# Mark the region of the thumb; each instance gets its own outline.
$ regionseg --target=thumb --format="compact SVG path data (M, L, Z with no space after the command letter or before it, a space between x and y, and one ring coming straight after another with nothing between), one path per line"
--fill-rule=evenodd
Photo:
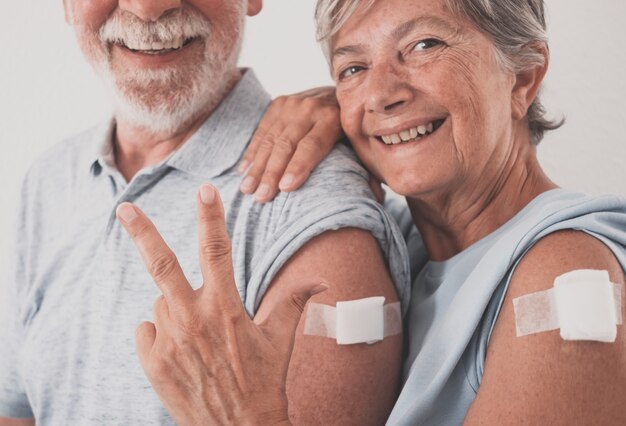
M266 319L259 325L268 339L277 349L286 351L289 360L294 343L296 330L307 302L313 296L327 290L330 287L326 284L317 280L304 283L291 292L286 292L284 296L280 297Z

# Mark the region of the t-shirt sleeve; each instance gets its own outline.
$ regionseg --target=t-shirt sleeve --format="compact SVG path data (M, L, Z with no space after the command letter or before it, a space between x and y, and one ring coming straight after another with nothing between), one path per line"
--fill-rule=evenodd
M376 202L368 184L368 173L357 161L351 150L344 146L338 146L312 174L307 182L300 190L282 195L279 218L267 227L268 236L254 254L252 273L246 288L245 306L249 314L253 316L273 279L285 263L302 247L313 238L325 232L349 227L362 229L371 233L378 241L399 296L404 312L406 312L410 296L410 274L407 250L402 234L391 217L380 204Z
M13 244L5 246L4 265L1 272L0 295L0 417L19 418L32 418L33 414L25 391L20 368L20 356L25 329L21 317L21 300L26 287L26 267L27 255L26 251L27 239L24 232L26 227L24 223L25 209L21 208L17 225L11 231L15 234L15 238L7 240Z

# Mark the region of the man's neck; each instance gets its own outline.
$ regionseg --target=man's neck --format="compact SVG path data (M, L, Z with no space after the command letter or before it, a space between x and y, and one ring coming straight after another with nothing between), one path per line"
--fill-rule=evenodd
M152 132L146 129L134 126L120 117L116 117L116 127L113 140L116 166L128 183L139 171L162 161L185 143L198 129L211 113L210 111L203 114L191 123L176 131L170 132Z
M196 118L190 120L175 131L156 132L134 125L123 117L117 116L113 142L116 167L128 183L141 169L157 164L165 159L189 140L208 118L239 80L241 75L237 69L233 74L232 78L228 81L218 99L206 106L202 112L198 113Z

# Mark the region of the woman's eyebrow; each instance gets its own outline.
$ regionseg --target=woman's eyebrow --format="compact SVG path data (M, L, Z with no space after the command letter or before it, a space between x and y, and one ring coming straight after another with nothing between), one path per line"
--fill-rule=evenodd
M419 27L423 27L434 28L448 32L455 32L459 29L453 26L445 20L439 17L433 16L422 16L403 23L398 26L392 31L391 36L394 40L399 40L405 37L409 33Z
M397 26L391 33L391 38L396 41L400 40L419 27L435 28L448 33L454 33L458 31L457 27L452 25L445 20L435 16L422 16L405 22ZM361 54L366 50L362 44L341 46L333 51L331 56L332 60L339 56L344 56L354 54Z
M365 49L364 48L362 44L359 44L355 45L349 45L340 47L332 51L332 60L339 56L344 56L352 54L358 54L363 53Z

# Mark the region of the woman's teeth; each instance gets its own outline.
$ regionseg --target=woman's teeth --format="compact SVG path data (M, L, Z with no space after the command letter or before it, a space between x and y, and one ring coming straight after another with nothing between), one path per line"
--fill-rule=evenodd
M392 145L409 142L421 139L421 138L430 134L440 126L443 120L439 120L426 124L415 127L401 131L400 133L381 136L383 142L388 145Z

